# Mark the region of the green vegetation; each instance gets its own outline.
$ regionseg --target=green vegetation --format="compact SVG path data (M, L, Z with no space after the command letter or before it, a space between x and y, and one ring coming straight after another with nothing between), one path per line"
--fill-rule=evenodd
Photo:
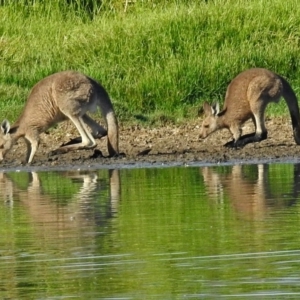
M179 121L197 116L198 108L204 100L214 101L223 99L227 85L234 76L245 69L253 67L265 67L283 75L289 80L298 95L300 95L299 43L300 7L297 1L265 0L244 1L230 0L201 1L197 0L148 1L104 0L72 0L1 0L0 5L0 117L15 120L23 106L30 89L38 81L49 74L66 69L73 69L81 71L101 82L111 95L120 120L135 122L146 119L150 123L164 120ZM280 105L271 105L268 109L269 114L288 114L283 100Z

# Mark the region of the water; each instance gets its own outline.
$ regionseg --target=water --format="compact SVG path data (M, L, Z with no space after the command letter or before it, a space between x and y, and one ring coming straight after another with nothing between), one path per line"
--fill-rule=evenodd
M181 167L110 170L52 172L18 172L0 173L0 299L220 299L298 299L300 295L300 207L299 203L300 183L300 164L263 164L208 167Z

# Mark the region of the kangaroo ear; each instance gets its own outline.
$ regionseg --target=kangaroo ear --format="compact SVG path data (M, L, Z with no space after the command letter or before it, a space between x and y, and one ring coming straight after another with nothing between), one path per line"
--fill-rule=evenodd
M203 110L206 116L208 116L212 114L212 106L207 103L209 102L204 102L203 105Z
M216 116L220 113L220 110L219 103L217 102L211 106L212 112L213 115Z
M8 120L4 120L1 124L1 130L4 134L8 134L10 130L10 124Z
M202 116L204 114L204 110L203 106L200 106L198 110L198 116Z

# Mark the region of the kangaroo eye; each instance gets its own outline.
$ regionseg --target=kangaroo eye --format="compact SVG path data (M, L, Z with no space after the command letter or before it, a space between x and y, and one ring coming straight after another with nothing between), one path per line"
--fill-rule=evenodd
M204 125L205 128L209 128L209 125L207 124Z

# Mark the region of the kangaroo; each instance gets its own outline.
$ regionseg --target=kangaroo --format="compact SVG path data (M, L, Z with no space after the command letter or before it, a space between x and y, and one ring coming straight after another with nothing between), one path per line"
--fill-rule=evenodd
M254 68L245 71L236 76L231 82L227 88L223 110L220 111L218 103L210 106L206 101L203 105L203 109L205 114L200 134L200 138L204 139L213 132L225 128L229 129L234 139L224 145L230 147L242 147L248 143L261 141L267 138L267 130L265 126L264 113L267 105L271 102L278 102L282 96L285 100L289 109L292 122L293 132L295 141L299 146L300 142L300 121L298 101L296 96L290 84L282 77L266 69L260 68ZM255 132L242 136L241 126L251 118L255 126Z
M119 155L119 146L118 125L112 103L106 90L97 82L93 79L83 74L73 71L63 71L51 75L38 82L32 89L25 105L23 111L15 123L11 126L9 121L5 120L1 123L0 138L0 161L2 161L7 153L13 146L19 138L24 137L27 147L26 163L31 163L38 148L39 142L39 135L57 123L70 119L80 133L81 139L80 143L69 143L57 149L57 153L65 152L76 149L90 149L96 146L95 138L100 138L107 135L107 144L109 156ZM107 124L107 130L97 123L87 115L87 112L96 112L97 106L99 106ZM86 127L91 127L92 133Z

